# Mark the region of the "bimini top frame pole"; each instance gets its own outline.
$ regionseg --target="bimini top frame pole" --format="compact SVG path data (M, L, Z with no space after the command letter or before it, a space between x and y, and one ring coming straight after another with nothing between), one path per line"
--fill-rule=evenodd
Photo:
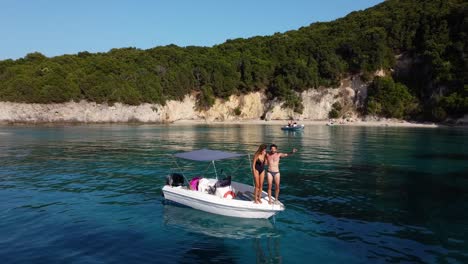
M214 160L213 159L212 164L214 168L216 179L218 179L217 169L216 168Z
M253 169L252 160L250 154L248 154L248 158L251 172L253 175ZM253 184L253 186L255 186L255 182L254 178L252 178Z

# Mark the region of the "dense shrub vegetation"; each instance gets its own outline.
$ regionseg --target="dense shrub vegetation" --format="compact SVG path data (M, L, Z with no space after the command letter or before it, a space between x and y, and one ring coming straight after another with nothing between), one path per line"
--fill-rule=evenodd
M230 40L213 47L180 47L172 45L144 50L132 48L113 49L106 53L93 54L86 52L49 58L39 53L28 54L22 59L0 61L0 101L50 103L84 99L101 103L123 102L127 104L162 103L169 99L180 99L192 92L198 93L198 107L203 109L212 106L215 97L226 99L229 95L264 90L270 99L276 98L299 113L303 107L298 93L308 89L323 86L338 86L341 79L352 74L359 74L370 80L376 70L382 69L388 72L395 68L397 55L404 54L411 62L406 71L395 71L391 78L375 80L371 86L366 112L391 117L408 117L441 120L448 116L460 116L468 112L468 36L468 2L461 0L390 0L364 11L354 12L344 18L325 23L315 23L300 29L270 36Z
M367 110L369 114L378 115L388 117L404 118L409 116L416 109L417 105L415 102L415 98L410 94L406 86L402 84L394 82L392 78L382 78L378 77L374 79L369 88L367 104Z

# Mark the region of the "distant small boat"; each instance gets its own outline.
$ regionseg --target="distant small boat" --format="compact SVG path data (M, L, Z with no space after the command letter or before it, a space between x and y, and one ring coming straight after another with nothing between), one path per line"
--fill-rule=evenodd
M300 125L293 126L295 125L290 126L286 125L287 126L282 126L281 129L285 131L297 131L302 130L306 127L302 124Z

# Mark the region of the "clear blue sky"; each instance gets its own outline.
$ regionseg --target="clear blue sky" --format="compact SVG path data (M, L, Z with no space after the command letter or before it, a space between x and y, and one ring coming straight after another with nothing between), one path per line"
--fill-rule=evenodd
M382 2L384 0L288 0L170 0L163 1L157 0L73 0L0 0L0 60L11 58L16 59L22 57L31 52L38 51L49 57L65 54L74 54L80 51L105 52L112 48L133 47L144 49L162 45L175 44L181 46L195 45L200 46L209 46L222 43L228 39L245 38L260 35L268 35L298 28L319 21L329 21L344 16L350 12L367 8Z

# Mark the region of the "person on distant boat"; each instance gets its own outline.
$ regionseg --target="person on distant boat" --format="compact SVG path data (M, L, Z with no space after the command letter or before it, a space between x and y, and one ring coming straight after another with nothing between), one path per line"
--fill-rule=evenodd
M270 151L266 156L268 167L267 175L268 187L268 192L269 204L272 204L271 194L273 179L275 183L275 200L278 201L280 186L280 177L279 164L280 158L289 156L298 151L294 147L291 153L280 153L277 151L277 147L274 143L270 147Z
M255 152L252 165L253 165L252 170L255 184L254 197L254 203L262 203L261 200L262 193L263 189L263 185L265 173L266 153L267 144L261 144L256 152Z
M297 126L297 122L294 122L293 125L293 127L296 127Z

